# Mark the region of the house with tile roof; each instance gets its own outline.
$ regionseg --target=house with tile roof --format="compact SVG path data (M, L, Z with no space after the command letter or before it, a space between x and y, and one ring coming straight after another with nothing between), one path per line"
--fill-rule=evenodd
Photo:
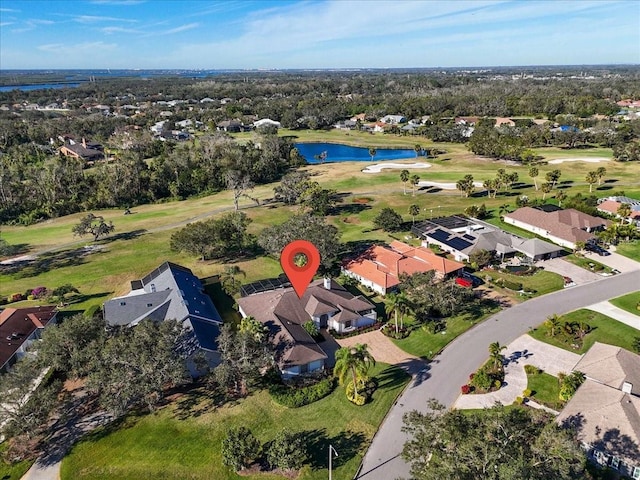
M345 275L356 279L362 284L383 295L396 289L400 282L399 277L403 274L409 275L422 272L434 271L437 277L444 278L461 273L464 268L463 264L435 254L430 249L422 247L414 247L399 241L393 241L388 246L374 245L355 258L343 264L342 271Z
M598 464L616 470L621 474L640 480L640 356L619 347L596 342L576 365L573 369L585 373L586 379L557 418L558 424L575 428L578 439L591 459Z
M600 202L597 207L597 210L601 212L616 216L619 219L618 210L623 203L625 203L629 205L631 209L631 213L626 219L633 222L638 226L640 226L640 201L626 197L610 197Z
M589 215L574 209L563 209L552 211L546 211L532 207L522 207L511 213L506 214L503 218L504 222L531 232L548 239L564 247L575 249L578 242L590 243L595 241L596 237L593 233L610 225L612 221Z
M26 354L30 346L40 338L43 330L56 322L58 312L55 306L36 306L38 307L15 308L6 308L0 312L0 373L4 373L21 358Z
M83 160L87 162L93 162L104 158L104 150L101 144L94 142L88 142L83 138L81 142L77 142L71 138L67 138L64 145L59 150L62 155Z
M190 269L170 262L165 262L143 278L131 282L131 290L127 295L116 297L104 303L103 310L106 323L110 326L134 326L147 318L155 322L175 320L190 332L189 352L184 352L189 357L201 350L210 365L215 366L219 361L216 340L223 322L211 299L204 291L203 285ZM189 360L187 364L192 374L197 374L195 366Z
M268 327L271 340L274 344L276 352L276 359L283 379L324 369L328 356L321 346L311 337L303 327L304 323L312 321L320 328L332 329L340 333L348 332L374 324L377 317L374 305L361 295L354 296L338 283L330 279L321 279L311 283L300 299L291 286L277 288L248 295L237 299L239 311L243 317L251 316Z

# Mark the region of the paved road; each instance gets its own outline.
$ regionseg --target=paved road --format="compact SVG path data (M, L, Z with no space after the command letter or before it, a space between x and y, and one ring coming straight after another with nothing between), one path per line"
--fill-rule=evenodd
M362 467L356 478L367 480L388 480L400 477L409 478L409 467L399 456L407 437L401 430L403 413L413 410L425 411L427 399L434 398L447 406L453 405L460 392L460 386L466 383L469 373L475 371L488 357L488 345L495 341L507 345L554 313L563 314L591 304L636 291L640 282L640 271L632 271L538 297L502 311L458 337L424 369L420 371L390 411L374 439L364 459Z

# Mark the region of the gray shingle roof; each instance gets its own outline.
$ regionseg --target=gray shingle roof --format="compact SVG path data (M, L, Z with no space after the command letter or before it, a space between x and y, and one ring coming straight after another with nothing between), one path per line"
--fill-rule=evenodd
M210 297L204 293L203 287L199 279L188 269L169 262L165 262L134 285L142 285L141 289L131 291L128 295L111 299L104 304L104 313L107 324L112 325L134 325L147 318L157 321L173 319L191 326L202 348L214 347L215 341L210 338L222 324L222 320ZM208 326L201 322L213 324Z

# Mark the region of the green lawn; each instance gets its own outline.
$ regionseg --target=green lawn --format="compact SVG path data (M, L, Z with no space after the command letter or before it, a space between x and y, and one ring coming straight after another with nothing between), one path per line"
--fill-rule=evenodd
M447 319L447 326L445 332L431 333L425 328L418 326L412 330L408 337L400 340L392 339L393 342L401 349L409 354L429 360L439 353L447 344L463 333L474 325L480 322L492 314L498 311L497 307L480 309L474 312L467 312Z
M640 240L634 240L636 241L625 243L621 243L616 246L616 252L627 257L640 262Z
M637 306L640 305L640 291L638 291L610 300L610 302L617 307L627 311L633 314L640 316L640 311Z
M65 480L88 479L189 479L218 480L248 478L253 479L279 479L284 477L269 475L239 476L222 465L220 448L226 431L230 426L247 425L262 443L272 440L277 429L285 428L305 434L305 444L310 452L310 461L301 474L300 480L319 480L327 478L327 450L330 443L340 455L334 461L334 479L352 479L367 447L383 418L410 378L398 368L380 363L372 371L380 383L372 402L362 407L355 406L346 399L343 387L339 387L328 397L299 409L289 409L273 402L266 391L261 391L243 400L217 407L209 397L192 393L158 412L138 418L131 418L115 428L97 432L75 446L69 455L63 460L61 478Z
M596 261L592 258L588 258L583 256L576 256L575 253L567 256L563 257L563 259L586 270L591 271L597 273L611 273L612 269Z
M528 383L527 384L527 389L531 390L533 399L537 402L554 409L562 409L562 403L559 399L559 385L558 378L549 374L542 372L543 373L531 374L527 374Z
M585 309L581 309L560 317L561 324L566 321L571 322L578 322L582 321L586 322L594 329L584 337L582 348L578 349L574 349L560 341L547 335L547 331L542 325L533 330L529 333L533 338L570 351L580 354L585 353L596 341L603 343L619 346L628 350L633 351L632 344L634 338L638 336L639 331L629 326L600 313Z
M22 461L14 464L9 464L4 461L2 457L8 445L7 443L2 443L0 446L0 480L17 480L21 479L23 475L27 472L33 463L33 461L27 460Z
M487 276L492 277L495 281L499 278L511 282L522 283L524 291L535 292L532 296L538 296L553 292L564 288L564 282L563 277L555 273L543 270L537 270L533 275L516 275L492 270L479 272L478 274L484 281ZM518 294L490 283L489 286L498 291L506 292L513 296Z

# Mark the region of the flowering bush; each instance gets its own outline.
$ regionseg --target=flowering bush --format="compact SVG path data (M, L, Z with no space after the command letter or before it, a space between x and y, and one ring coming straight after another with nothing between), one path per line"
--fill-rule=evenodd
M36 298L40 298L46 295L47 291L46 287L42 286L38 286L31 291L31 295L32 295Z
M462 394L467 394L471 393L471 386L466 384L462 386L461 389Z

